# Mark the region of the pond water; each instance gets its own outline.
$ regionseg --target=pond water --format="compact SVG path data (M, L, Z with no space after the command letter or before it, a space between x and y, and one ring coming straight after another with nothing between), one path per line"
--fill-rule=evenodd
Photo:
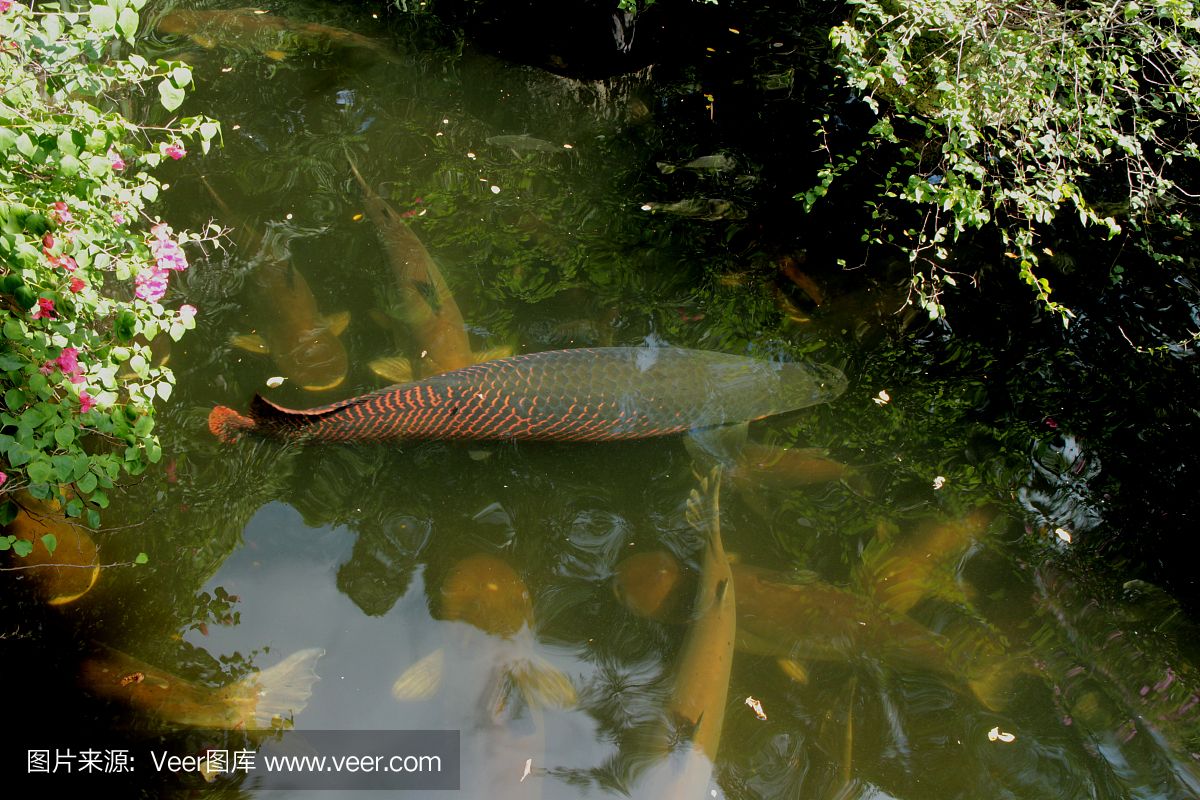
M748 101L716 94L686 68L647 70L602 82L577 81L486 55L426 18L359 4L295 3L274 8L270 26L245 15L210 29L196 16L145 34L142 52L189 61L198 84L183 110L221 119L225 147L164 166L167 217L180 228L214 220L232 230L223 247L190 252L192 266L167 299L199 308L198 328L167 352L179 386L159 417L164 462L114 503L97 538L109 565L148 553L148 565L106 568L94 590L74 603L49 610L16 590L10 643L46 697L22 717L83 746L155 742L162 725L212 727L203 708L230 702L219 688L312 650L319 680L288 720L296 730L460 730L462 797L720 796L732 798L1180 798L1200 795L1193 641L1187 616L1166 592L1142 580L1124 580L1121 595L1096 593L1068 551L1103 523L1109 501L1091 489L1105 463L1090 440L1047 412L1016 422L997 390L998 355L902 309L904 290L840 269L794 205L768 208L770 173L750 146L722 139ZM711 464L681 436L626 443L430 442L295 445L251 437L220 443L205 422L216 404L244 412L256 391L290 408L313 407L385 387L396 355L418 362L433 347L418 335L351 161L427 246L464 318L472 350L493 355L596 346L681 347L837 366L850 384L836 400L752 424L748 448L724 467L719 533L733 559L739 632L712 781L647 788L672 739L688 736L663 720L673 687L708 663L682 658L701 613L688 611L706 539L687 519L688 499ZM296 340L295 311L310 296L328 337L335 328L347 362L306 378L287 360L251 350L253 333L275 345ZM86 677L96 658L114 663L115 676L169 674L192 705L124 702ZM171 780L141 771L137 792L253 796L253 774ZM786 106L803 74L767 36L755 98ZM631 598L660 590L679 606L670 619L632 613ZM168 738L184 756L211 740ZM287 266L283 281L262 278L273 263ZM474 607L455 581L484 593ZM677 568L679 586L657 584Z

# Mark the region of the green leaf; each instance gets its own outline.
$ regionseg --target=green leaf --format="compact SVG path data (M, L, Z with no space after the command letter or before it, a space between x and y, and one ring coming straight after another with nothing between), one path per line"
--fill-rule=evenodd
M83 508L83 503L78 498L74 498L67 502L66 509L67 515L73 518L77 518L82 514Z
M179 88L168 78L164 78L158 85L158 89L163 107L168 111L175 111L183 102L185 97L185 93L183 89ZM18 140L18 147L21 145Z
M0 504L0 526L6 526L10 524L16 519L18 512L18 507L13 501L9 500Z
M117 27L121 34L132 44L137 32L139 21L139 14L132 8L126 6L120 13L117 23Z
M173 68L170 74L171 81L178 87L182 89L192 83L192 74L190 68L183 66Z
M93 473L89 472L76 482L76 485L81 492L88 495L96 489L98 481L97 476Z
M119 340L126 343L132 340L136 334L137 326L137 318L131 310L123 309L118 313L114 322L114 330Z
M87 509L87 523L90 528L99 528L101 520L99 513L94 509Z
M53 475L52 465L48 458L40 457L37 460L31 461L26 471L31 481L37 483L47 483L52 479Z
M92 7L92 23L95 28L102 32L108 31L114 29L117 23L117 16L115 11L111 6L103 5L96 5Z
M149 559L147 554L144 552L139 552L133 561L137 564L143 564L147 563Z
M57 546L57 537L51 533L47 533L40 537L48 552L48 553L53 554Z
M12 549L15 554L21 557L26 557L33 551L33 543L22 539L17 539L12 542Z
M54 437L59 446L65 448L73 442L75 438L75 433L74 428L68 425L62 425L54 430Z

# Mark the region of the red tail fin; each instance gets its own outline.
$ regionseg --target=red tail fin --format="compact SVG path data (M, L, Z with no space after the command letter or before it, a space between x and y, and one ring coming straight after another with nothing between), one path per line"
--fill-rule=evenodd
M253 419L241 415L232 409L224 406L216 406L210 413L208 420L208 426L211 432L220 440L225 443L234 443L240 436L242 431L254 429L255 423Z

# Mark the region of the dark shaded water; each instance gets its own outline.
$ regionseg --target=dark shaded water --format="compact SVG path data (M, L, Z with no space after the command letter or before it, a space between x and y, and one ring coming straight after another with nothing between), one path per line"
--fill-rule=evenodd
M372 43L292 32L148 35L143 49L191 62L199 85L184 110L221 119L226 147L167 167L170 220L196 227L210 219L264 233L305 279L323 314L348 311L346 379L329 392L266 386L281 364L233 346L231 336L279 325L282 296L255 283L256 237L199 256L170 301L199 307L199 328L170 350L179 387L160 417L165 462L109 511L99 539L106 564L149 553L148 567L108 569L93 592L69 607L45 609L16 589L6 641L27 680L45 688L45 703L12 718L10 748L26 718L72 728L102 747L110 734L153 740L157 716L73 687L83 656L101 642L196 684L200 695L306 648L324 649L311 701L293 718L296 729L461 729L463 796L600 796L643 791L633 765L648 758L638 732L659 717L687 625L640 618L618 603L611 586L623 558L665 550L694 569L701 547L683 514L697 466L680 438L621 444L437 444L296 447L252 440L224 446L204 426L214 404L244 408L253 392L302 408L386 386L368 367L374 359L423 349L385 315L395 304L395 280L347 163L347 154L410 221L445 273L477 350L668 344L771 358L810 359L844 368L851 388L836 402L755 424L753 439L816 452L727 476L720 528L739 565L770 567L787 603L757 621L768 643L736 657L713 788L729 797L1190 797L1200 792L1194 668L1185 571L1156 565L1132 528L1174 560L1194 502L1143 490L1195 474L1188 442L1196 377L1190 350L1109 368L1118 328L1149 345L1170 339L1196 298L1189 284L1170 297L1116 283L1061 337L1053 326L965 296L954 333L905 310L886 263L855 272L837 267L839 222L805 219L787 197L804 185L806 99L811 29L772 28L766 11L745 15L709 65L704 56L604 82L579 82L482 54L427 17L300 2L272 11L353 31ZM534 635L507 639L449 619L442 588L464 559L481 553L508 563L530 592ZM565 706L489 708L496 667L527 659L568 676L578 698ZM426 697L395 700L392 684L434 652L444 653L438 687ZM199 794L252 793L249 779L189 782ZM713 169L681 166L709 154L727 157ZM201 182L201 173L230 208L220 211ZM765 722L742 700L761 700ZM166 790L146 775L146 793Z

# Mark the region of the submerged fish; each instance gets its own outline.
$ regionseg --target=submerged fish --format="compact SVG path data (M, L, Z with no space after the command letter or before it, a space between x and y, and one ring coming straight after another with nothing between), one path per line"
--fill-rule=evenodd
M321 313L307 281L290 261L290 254L280 236L267 236L243 224L237 243L247 257L256 259L252 279L258 301L268 312L261 334L244 334L231 337L233 345L250 352L270 355L282 375L308 391L323 391L335 388L342 383L348 371L348 357L339 337L349 324L349 314L343 313L327 317ZM205 180L204 184L224 214L233 219L234 214Z
M716 468L688 498L687 521L706 539L699 581L693 605L692 619L683 644L667 709L668 720L674 729L671 739L684 739L688 744L679 752L669 752L643 776L638 785L641 792L653 797L707 797L722 732L736 638L738 614L735 581L721 539L719 517L720 468Z
M478 361L471 350L464 319L449 287L436 263L421 241L396 210L373 190L350 159L350 168L363 193L366 211L375 225L387 252L397 283L399 305L397 310L419 353L415 363L402 357L379 359L371 363L372 370L378 375L397 383L462 368Z
M427 655L403 673L392 686L392 696L401 701L431 699L443 688L445 672L453 676L454 686L447 686L447 703L458 697L469 700L468 725L463 725L465 761L472 763L462 788L472 796L540 798L545 752L545 729L542 710L549 708L567 709L577 704L575 689L568 677L537 654L532 603L526 584L508 563L492 555L476 554L459 561L446 576L437 595L436 614L444 620L467 622L462 636ZM482 673L482 688L478 696L463 675L480 666L473 676L477 682ZM535 758L539 767L533 772Z
M465 622L491 637L512 643L508 647L486 648L499 671L492 686L492 702L488 706L497 715L507 704L512 689L519 691L526 702L542 706L566 707L575 704L575 692L569 680L562 673L534 655L533 610L530 594L523 580L507 562L495 556L477 553L457 563L443 581L438 600L438 616L444 620ZM398 699L412 699L430 696L440 685L440 672L445 661L439 649L405 672L393 685L393 695Z
M101 698L120 701L169 723L208 729L266 729L301 712L306 706L318 677L314 671L315 662L325 653L319 649L301 650L273 666L220 689L205 687L166 672L119 651L102 647L97 653L83 661L78 680L86 691Z
M288 410L255 396L248 417L220 405L209 414L209 428L221 441L232 442L248 431L281 438L344 441L426 439L602 441L649 438L735 422L745 422L833 400L845 390L847 380L839 370L826 365L770 362L713 352L682 349L617 347L542 352L492 361L308 410Z
M696 158L682 164L674 164L667 162L657 162L658 169L664 174L671 174L681 169L685 169L700 172L726 172L735 168L737 162L730 156L723 153L717 153Z
M336 48L353 48L367 50L388 61L394 61L398 58L383 44L371 38L343 29L317 23L298 21L274 15L260 9L240 8L223 10L173 10L158 20L157 29L162 33L186 36L206 50L225 45L257 51L275 60L282 60L291 51L326 51Z
M727 219L744 219L747 215L745 209L726 199L714 198L693 198L670 202L649 201L642 204L642 210L658 213L664 213L684 217L712 221Z
M40 596L50 605L64 605L75 601L90 591L100 576L98 549L94 541L83 527L68 520L57 503L47 503L34 499L26 493L21 493L20 508L15 519L4 529L4 533L30 543L33 549L24 557L12 555L10 567L30 576Z
M485 141L490 145L509 148L520 151L531 151L551 153L565 152L571 150L569 146L554 143L533 137L527 133L518 135L499 135L488 137Z
M973 642L970 652L905 616L889 612L868 599L850 591L817 581L798 582L777 571L734 563L732 573L737 600L737 648L744 652L777 658L787 673L794 675L804 672L799 661L847 661L865 656L893 665L943 674L966 682L983 704L995 708L1008 664L998 652L988 652L989 660L976 660L984 643ZM668 553L649 552L632 555L618 565L613 587L619 601L635 613L662 621L677 622L682 603L676 595L683 591L685 575Z
M723 437L707 437L700 441L689 440L686 445L690 454L700 463L708 463L716 460L723 464L728 481L742 491L751 491L762 488L771 489L787 489L833 482L854 477L854 472L846 464L827 458L827 451L820 448L791 448L746 441L744 430L733 430Z

